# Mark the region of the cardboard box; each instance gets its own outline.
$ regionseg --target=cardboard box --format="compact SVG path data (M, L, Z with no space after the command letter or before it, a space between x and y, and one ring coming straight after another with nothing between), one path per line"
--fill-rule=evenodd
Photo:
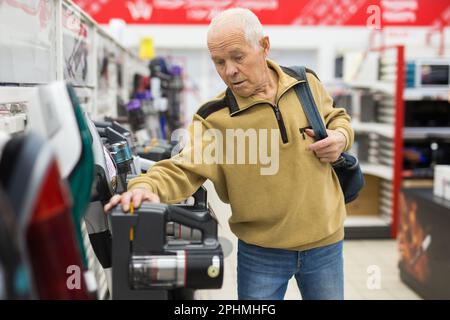
M379 216L380 186L380 178L370 175L364 175L365 181L365 185L361 192L356 200L346 205L347 211L347 216Z

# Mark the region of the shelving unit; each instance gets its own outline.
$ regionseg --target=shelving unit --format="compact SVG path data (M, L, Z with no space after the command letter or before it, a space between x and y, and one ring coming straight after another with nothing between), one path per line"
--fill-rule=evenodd
M407 87L404 94L405 102L405 126L404 130L405 148L405 167L403 173L404 180L403 185L404 189L408 189L420 187L431 187L430 182L433 182L434 164L450 164L450 58L415 58L407 61L406 83ZM413 184L410 180L415 180Z
M8 2L2 2L0 9L0 131L12 135L26 130L27 109L40 107L37 95L37 86L57 80L64 80L73 85L83 109L95 120L102 120L104 116L117 116L118 99L124 102L128 101L133 85L133 77L136 72L146 77L149 72L147 64L116 41L76 5L70 0L51 0L41 1L38 9L29 10L36 2L22 3L20 7L14 6ZM103 299L107 291L105 274L96 257L90 244L87 233L83 225L84 241L87 252L89 269L94 272L98 286L98 298ZM110 63L104 65L105 57Z
M133 83L133 74L138 73L144 76L148 75L149 71L146 63L139 59L137 55L122 46L75 4L69 0L43 1L36 14L32 14L36 10L27 10L32 4L24 4L20 7L14 6L5 1L0 8L0 70L0 110L7 110L7 104L16 103L24 103L25 109L36 106L35 90L37 85L59 80L65 80L73 85L80 100L83 109L90 114L93 119L100 120L106 116L117 116L118 99L126 103L129 97ZM25 130L26 113L12 117L6 112L0 112L0 130L13 134ZM102 62L106 55L109 60L106 81L102 78Z
M352 117L352 124L355 134L355 144L351 152L358 156L366 181L366 185L358 199L347 205L348 214L345 224L346 239L375 238L387 238L396 237L398 216L398 196L401 185L403 134L404 46L393 46L374 49L365 54L366 60L362 61L360 66L355 74L344 74L344 83L347 93L352 97L351 110L348 110ZM350 53L347 63L344 53L344 63L352 64L356 62L350 60L358 54ZM354 66L348 67L344 66L344 70L355 70ZM360 78L360 74L364 74L366 78Z

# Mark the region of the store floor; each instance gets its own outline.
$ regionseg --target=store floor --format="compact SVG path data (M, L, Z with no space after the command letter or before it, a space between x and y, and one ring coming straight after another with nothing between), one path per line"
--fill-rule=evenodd
M344 257L345 299L351 300L368 299L385 299L389 300L402 299L412 300L421 298L400 281L399 272L397 266L398 257L397 244L395 240L345 240L344 245ZM196 299L227 300L237 300L236 279L236 251L237 239L231 232L227 222L231 212L230 207L222 202L218 198L211 183L207 182L206 186L208 190L208 201L219 221L219 236L224 239L224 252L232 250L230 254L225 258L223 288L216 290L200 290L196 292ZM292 277L284 299L291 300L300 299L300 294L294 278Z

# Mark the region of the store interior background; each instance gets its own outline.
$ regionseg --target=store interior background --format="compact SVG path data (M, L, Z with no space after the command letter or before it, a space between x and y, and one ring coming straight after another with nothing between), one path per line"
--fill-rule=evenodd
M403 14L399 19L413 23L377 28L373 25L341 26L326 22L321 25L320 12L323 6L331 12L340 6L347 9L345 1L332 2L316 1L314 16L318 25L265 25L264 29L271 42L270 58L285 66L302 64L314 70L332 93L343 89L370 90L380 85L377 76L377 48L387 47L386 56L396 55L390 49L394 46L404 46L404 60L409 61L418 61L426 59L450 63L449 5L435 17L430 25L419 26L411 21L420 20L421 10L434 13L443 3L405 1L403 8L389 6L389 1L379 1L382 23L389 21L390 15ZM398 266L400 258L399 246L393 238L393 221L392 214L384 220L379 219L381 202L385 200L380 197L380 177L386 177L385 172L379 172L376 167L373 174L366 175L368 185L362 198L349 211L348 225L347 238L359 240L347 241L345 251L346 299L415 299L421 297L401 281ZM161 24L157 25L128 25L120 27L120 23L114 22L108 28L122 39L127 47L138 47L141 38L151 34L156 51L176 63L181 64L186 72L187 86L192 89L186 92L186 110L187 120L195 112L200 104L225 88L215 70L205 46L207 26L183 25L183 38L177 37L180 31L179 26ZM229 268L234 280L226 283L229 289L224 288L221 292L209 291L205 295L209 299L236 297L236 262L233 255L228 258ZM217 198L213 207L222 221L222 229L227 230L227 220L231 213L229 205L224 204ZM423 179L399 178L397 193L405 185L433 187L430 177ZM427 95L420 93L418 99L434 99L434 95L448 104L449 86L435 90L431 89ZM343 79L336 79L336 57L343 57ZM293 278L287 293L287 298L298 299L299 293ZM374 12L367 9L370 4L366 1L353 1L359 12L365 8L367 17ZM370 283L379 271L381 285ZM442 257L450 266L449 253L444 252ZM229 230L224 232L229 239L236 240ZM420 134L420 143L430 143ZM448 139L450 134L447 128L442 135ZM211 198L215 190L210 186L208 190ZM422 128L432 136L432 128ZM388 177L389 184L394 184L393 177ZM412 89L404 95L415 95ZM381 82L381 87L385 84L391 90L388 82ZM425 126L441 127L430 123ZM419 250L420 245L415 244L415 250ZM442 116L450 117L450 111ZM441 276L448 277L439 269ZM358 87L358 83L368 85ZM306 14L299 14L305 19ZM450 246L445 249L450 253ZM237 246L234 240L233 249ZM322 19L327 16L323 12Z
M316 72L340 107L345 107L352 116L356 137L353 152L360 158L367 185L358 200L349 205L344 249L345 299L446 299L450 298L450 140L450 0L386 0L380 1L364 0L352 1L302 0L297 18L287 13L291 6L284 0L199 2L193 1L173 1L171 9L168 1L148 0L120 1L61 1L77 12L84 12L80 23L105 29L109 39L135 55L145 52L143 61L130 62L128 72L122 75L130 84L134 71L148 77L149 50L153 56L163 57L169 65L181 67L183 86L180 109L182 125L186 126L199 107L225 88L210 59L206 46L208 16L230 5L249 7L273 24L262 22L271 44L270 58L283 66L304 65ZM0 2L0 106L3 98L18 95L7 83L45 83L51 80L66 78L60 71L65 62L54 53L58 45L51 40L53 35L48 26L41 26L49 32L32 39L31 30L38 22L20 26L16 22L27 15L13 6ZM225 278L221 289L196 291L196 299L236 299L236 238L229 229L227 221L231 214L230 206L220 201L209 180L205 185L208 192L208 200L219 221L219 235L228 251L225 260ZM98 121L107 116L117 117L115 94L122 89L98 81L99 63L94 62L95 68L88 67L88 80L79 82L76 89L84 108ZM434 84L419 82L424 70L438 70L446 75ZM286 299L298 299L300 295L293 279L288 288ZM31 58L30 69L20 65L20 60ZM9 124L0 117L0 130L7 131ZM59 64L47 63L49 51ZM94 48L94 40L88 35L88 48ZM161 20L171 10L169 23ZM28 75L37 77L37 81L27 81ZM123 99L129 98L129 93L123 88ZM14 51L23 49L25 53L14 56ZM18 72L22 75L11 80L13 72ZM289 21L282 21L283 14L290 17ZM93 16L85 19L84 13Z

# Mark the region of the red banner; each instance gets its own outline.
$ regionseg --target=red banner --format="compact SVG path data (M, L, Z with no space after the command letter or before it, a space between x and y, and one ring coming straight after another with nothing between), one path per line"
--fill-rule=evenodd
M78 5L100 23L109 23L110 19L119 18L130 24L208 24L212 17L219 12L232 7L243 7L251 9L260 19L264 25L359 26L375 25L382 26L434 26L450 25L450 0L156 0L74 0Z

